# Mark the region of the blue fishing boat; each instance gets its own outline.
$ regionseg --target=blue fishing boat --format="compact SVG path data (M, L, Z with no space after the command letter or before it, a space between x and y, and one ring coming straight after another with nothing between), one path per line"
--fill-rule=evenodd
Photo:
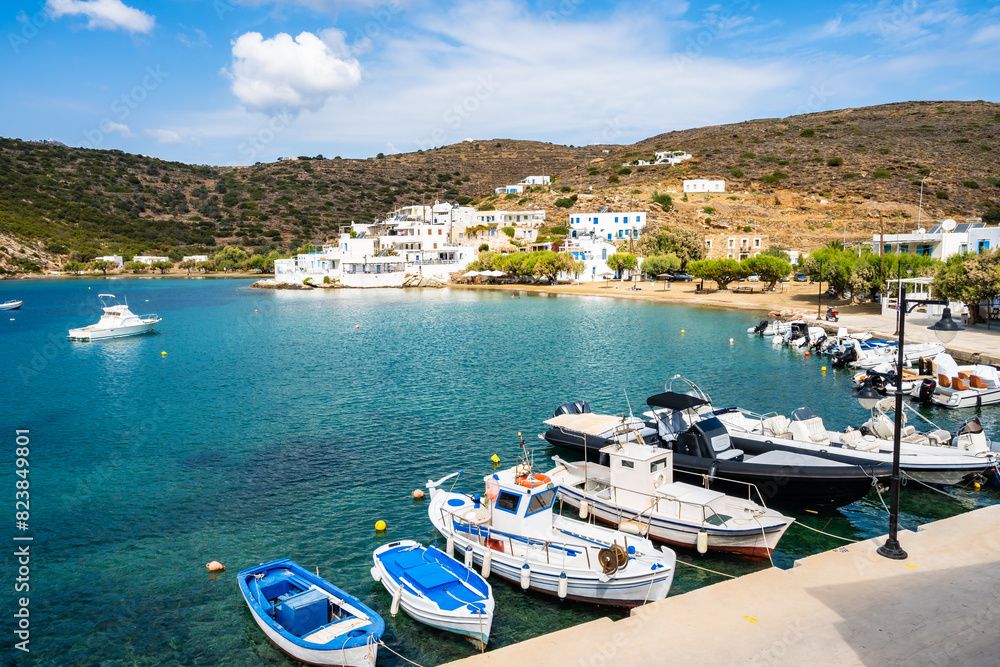
M402 540L379 547L373 554L374 565L371 571L373 578L381 583L393 597L391 610L394 617L400 606L412 618L428 625L469 637L485 646L488 640L493 618L495 603L490 584L471 568L471 551L467 551L468 565L464 565L449 555L433 547L425 547L415 541Z
M241 571L238 575L238 587L257 624L272 643L292 658L311 665L355 667L371 667L375 665L378 645L385 628L383 618L354 597L288 559L280 559Z

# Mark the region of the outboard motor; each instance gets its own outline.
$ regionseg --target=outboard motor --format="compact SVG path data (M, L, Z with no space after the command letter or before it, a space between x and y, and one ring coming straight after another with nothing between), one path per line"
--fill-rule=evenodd
M811 346L813 350L819 351L827 339L827 335L821 335L813 342Z
M754 334L762 335L764 331L769 325L768 320L762 320L753 330Z
M858 359L858 354L855 346L851 346L833 356L832 363L833 367L844 367Z
M873 388L882 395L886 395L886 387L891 384L892 377L879 373L869 373Z
M926 405L931 403L931 400L937 385L935 380L928 378L922 381L918 393L918 399L920 403Z
M555 410L553 415L554 417L566 414L581 414L590 412L589 405L584 401L576 401L562 404Z
M971 453L982 453L990 451L990 445L987 439L980 421L978 417L974 417L965 421L957 433L952 444L959 449L967 451Z

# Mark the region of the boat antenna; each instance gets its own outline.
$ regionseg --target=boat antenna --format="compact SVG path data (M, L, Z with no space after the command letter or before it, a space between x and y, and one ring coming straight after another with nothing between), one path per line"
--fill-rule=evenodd
M627 394L627 390L623 388L623 392L625 395L626 400L629 410L629 415L630 417L634 417L630 403L630 401Z

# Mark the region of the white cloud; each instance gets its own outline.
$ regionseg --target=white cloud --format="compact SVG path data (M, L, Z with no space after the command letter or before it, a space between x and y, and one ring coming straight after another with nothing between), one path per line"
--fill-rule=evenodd
M184 33L179 33L177 36L179 41L187 47L190 48L194 48L211 45L204 30L197 28L194 29L195 37L190 37Z
M232 80L232 91L244 106L252 110L260 111L316 109L322 106L331 95L352 91L360 82L362 73L360 63L350 56L343 31L328 29L316 34L303 32L293 39L288 33L281 33L267 40L258 32L245 33L232 43L233 61L231 67L224 71Z
M156 139L158 143L165 144L178 144L183 142L183 140L178 132L176 131L164 129L146 129L145 134Z
M986 26L977 31L969 40L971 44L995 44L996 42L1000 42L1000 24L994 24L992 25Z
M112 30L120 28L132 33L149 33L155 25L155 17L137 9L128 6L119 0L47 0L47 10L50 16L55 19L65 16L84 16L88 18L88 29L102 28Z
M109 121L106 125L106 133L111 131L117 132L123 137L130 137L134 136L126 125L120 123L114 122Z

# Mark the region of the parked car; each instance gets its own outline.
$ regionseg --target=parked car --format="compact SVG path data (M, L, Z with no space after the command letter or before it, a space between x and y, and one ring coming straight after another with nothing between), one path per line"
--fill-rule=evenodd
M760 280L759 276L755 274L753 275L748 276L747 281L750 282L759 282Z
M669 280L675 282L690 282L694 280L694 277L687 273L679 272L671 275Z
M830 297L835 297L837 296L837 292L834 288L830 288L825 292L825 296Z
M798 282L807 282L809 277L805 274L800 272L796 274L794 280Z

